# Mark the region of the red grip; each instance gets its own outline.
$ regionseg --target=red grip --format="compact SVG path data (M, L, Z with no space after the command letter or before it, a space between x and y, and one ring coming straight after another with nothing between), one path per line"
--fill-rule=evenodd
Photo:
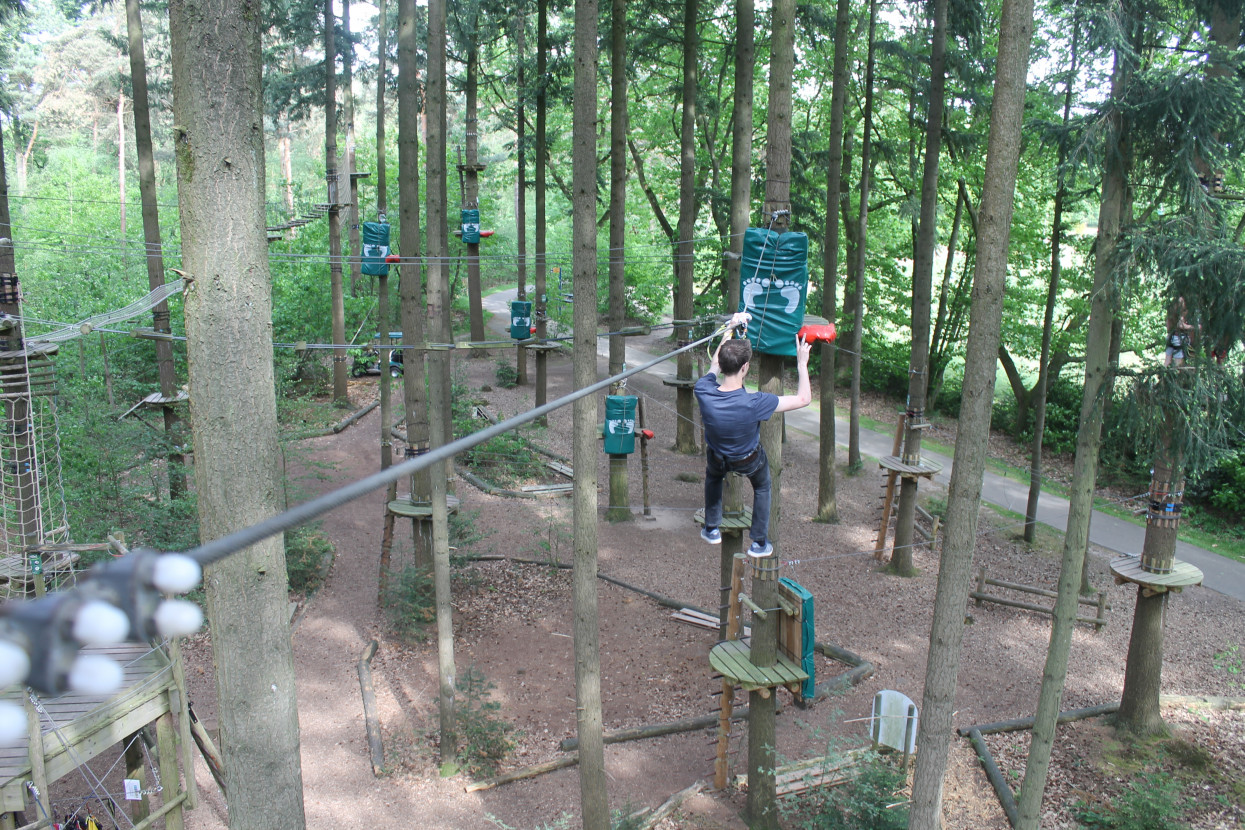
M389 264L399 264L401 260L400 256L396 254L390 254L385 257L385 262Z
M646 429L641 429L640 432L644 439L648 440L652 440L656 434L652 430Z
M837 335L835 327L833 323L822 324L806 325L800 328L797 336L807 342L834 342Z

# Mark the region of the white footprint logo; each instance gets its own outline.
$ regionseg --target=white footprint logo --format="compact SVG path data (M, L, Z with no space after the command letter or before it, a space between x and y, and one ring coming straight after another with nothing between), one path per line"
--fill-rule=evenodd
M758 296L769 287L771 281L767 278L763 279L755 274L745 279L741 292L744 305L744 310L750 313L754 313L758 310L757 301Z
M794 281L764 278L755 275L745 278L741 293L744 305L744 311L754 313L758 311L758 299L763 293L768 304L771 292L775 289L786 303L784 313L792 314L798 309L802 296L800 285Z

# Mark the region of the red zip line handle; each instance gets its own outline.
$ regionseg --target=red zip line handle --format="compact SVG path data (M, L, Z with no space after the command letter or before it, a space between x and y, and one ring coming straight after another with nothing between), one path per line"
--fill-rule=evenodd
M833 323L815 324L805 325L798 330L797 338L810 343L815 342L825 342L830 343L835 341L837 334L835 327Z

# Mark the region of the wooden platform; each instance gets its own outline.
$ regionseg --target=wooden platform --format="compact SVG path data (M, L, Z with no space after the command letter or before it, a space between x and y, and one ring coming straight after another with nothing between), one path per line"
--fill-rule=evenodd
M735 533L750 530L752 523L752 512L750 508L745 508L739 513L729 513L724 511L722 523L719 528L726 533ZM696 525L704 526L704 508L699 508L694 514L693 519Z
M756 667L750 661L750 647L741 640L728 640L713 647L710 653L711 666L734 684L747 691L751 691L784 685L798 687L809 675L796 663L779 653L776 664L768 667Z
M900 457L892 455L882 457L879 461L879 466L887 470L897 473L903 477L927 477L935 475L942 470L942 465L926 459L921 459L920 463L916 465L906 464Z
M1117 585L1128 582L1137 584L1153 592L1158 593L1169 591L1180 592L1183 587L1202 584L1203 574L1201 570L1192 564L1179 560L1173 560L1173 570L1169 573L1163 574L1150 572L1143 569L1139 557L1125 555L1113 559L1109 564Z
M0 592L6 592L12 596L24 596L32 593L35 577L30 571L25 555L19 553L0 558ZM68 572L81 557L78 553L70 551L43 552L43 572L45 580L51 581L56 574Z
M171 695L176 689L173 667L163 651L143 644L126 643L117 645L84 649L84 653L104 654L118 661L124 670L121 690L109 697L69 693L57 698L39 700L48 717L39 716L43 746L44 782L38 782L41 787L75 771L78 767L172 710ZM29 740L24 738L17 746L0 748L0 812L12 812L29 809L26 800L26 782L33 777ZM2 696L21 705L25 700L25 689L12 688ZM182 790L176 785L166 788L165 800L171 799Z
M432 504L415 503L409 498L401 498L388 502L387 509L396 516L417 519L429 519L432 515ZM460 499L456 496L447 494L447 511L452 514L458 511L460 504Z

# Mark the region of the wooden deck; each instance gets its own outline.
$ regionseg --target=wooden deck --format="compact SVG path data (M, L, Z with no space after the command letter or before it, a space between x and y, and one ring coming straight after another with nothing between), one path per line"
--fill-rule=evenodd
M785 685L798 687L809 676L798 664L779 653L775 666L757 667L750 662L750 647L741 640L728 640L713 647L710 653L710 663L714 670L746 691Z
M1170 573L1162 574L1149 572L1142 568L1140 558L1126 555L1113 559L1109 566L1117 584L1128 582L1137 584L1158 594L1165 591L1180 592L1183 587L1202 584L1203 574L1199 568L1181 560L1173 560L1173 567Z
M89 648L89 653L105 654L118 661L124 670L121 690L109 697L69 693L54 699L38 699L46 715L39 715L43 760L42 775L36 776L32 766L29 738L12 747L0 747L0 813L27 810L25 781L39 777L36 783L43 788L164 715L170 713L176 688L173 666L163 651L141 644L126 643L112 646ZM24 689L9 689L3 697L23 705L26 701ZM181 788L175 786L165 797L172 798Z

